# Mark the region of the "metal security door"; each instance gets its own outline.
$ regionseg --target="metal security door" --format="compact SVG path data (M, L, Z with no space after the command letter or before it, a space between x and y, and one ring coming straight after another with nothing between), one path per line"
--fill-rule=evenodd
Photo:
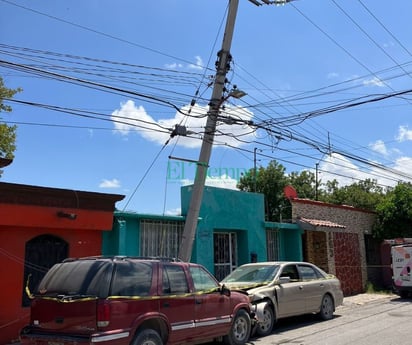
M235 232L231 232L229 233L214 233L214 269L215 277L220 281L225 277L237 267L237 237Z

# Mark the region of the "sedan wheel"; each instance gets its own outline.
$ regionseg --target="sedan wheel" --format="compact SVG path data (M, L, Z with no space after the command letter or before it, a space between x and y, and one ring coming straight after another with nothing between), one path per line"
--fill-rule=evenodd
M319 316L320 314L321 319L325 320L329 320L333 318L334 307L334 303L331 296L327 294L323 297L322 301Z
M275 319L273 309L268 305L267 304L263 311L263 319L262 321L258 323L256 331L259 336L265 336L269 335L272 331Z

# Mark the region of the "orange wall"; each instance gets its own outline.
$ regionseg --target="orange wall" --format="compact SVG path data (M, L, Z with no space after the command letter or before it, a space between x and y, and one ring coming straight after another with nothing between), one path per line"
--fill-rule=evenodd
M69 244L69 257L78 257L96 255L101 255L102 241L102 230L110 230L112 226L113 213L98 211L64 209L65 212L72 212L77 214L76 221L57 217L57 212L62 209L32 206L0 204L0 276L2 281L0 299L0 345L4 345L18 338L19 329L29 322L30 308L21 308L22 300L25 246L26 242L40 235L49 234L60 237Z
M22 227L48 229L46 228L57 229L71 229L103 230L112 230L113 212L64 208L48 207L25 205L4 204L0 203L0 227ZM65 218L58 217L57 214L60 211L76 214L76 219L72 220Z

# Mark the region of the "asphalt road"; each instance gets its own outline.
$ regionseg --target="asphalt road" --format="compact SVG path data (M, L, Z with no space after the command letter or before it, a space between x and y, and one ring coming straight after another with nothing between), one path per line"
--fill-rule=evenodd
M280 320L270 336L250 339L249 344L260 345L357 345L412 345L412 300L403 300L393 295L380 296L364 295L345 299L343 305L337 308L334 319L327 321L321 321L314 315Z

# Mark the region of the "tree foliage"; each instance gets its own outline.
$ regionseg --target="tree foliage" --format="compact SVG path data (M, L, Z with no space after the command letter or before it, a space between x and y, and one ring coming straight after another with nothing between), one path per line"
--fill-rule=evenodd
M384 197L384 191L382 187L378 185L376 180L366 179L340 188L336 180L326 182L325 192L321 194L320 200L333 204L344 205L349 205L358 208L374 211L377 205Z
M4 123L0 123L0 158L13 159L16 146L15 144L16 140L16 126L9 126ZM12 98L16 93L21 91L21 89L9 89L5 86L1 77L0 78L0 112L11 112L12 108L8 105L4 104L4 100Z
M285 167L275 161L271 161L266 168L260 167L256 172L252 169L240 179L237 187L243 191L261 193L265 195L266 217L268 221L280 221L282 217L287 216L286 208L290 208L290 206L283 196L283 189L288 184L288 180L285 174Z
M310 171L304 170L300 172L292 172L288 177L288 182L296 191L298 196L301 198L316 200L318 197L319 187L317 191L317 188L319 184L319 180L317 183L315 174Z
M316 177L313 172L306 170L299 172L293 172L288 175L285 174L285 167L275 161L271 161L266 168L260 167L257 171L255 176L253 168L247 174L241 178L238 184L238 188L243 191L263 193L265 195L266 209L266 219L270 221L283 221L291 219L291 206L284 194L284 190L285 186L290 185L296 190L298 197L313 200L318 200L329 203L341 205L349 205L358 208L375 211L377 205L382 202L385 196L384 190L378 185L376 180L367 179L347 186L339 187L338 180L327 181L323 183L320 181L316 181Z
M374 230L374 236L380 239L387 239L408 237L412 237L412 183L399 183L393 190L389 191L386 195L376 207L377 219Z

